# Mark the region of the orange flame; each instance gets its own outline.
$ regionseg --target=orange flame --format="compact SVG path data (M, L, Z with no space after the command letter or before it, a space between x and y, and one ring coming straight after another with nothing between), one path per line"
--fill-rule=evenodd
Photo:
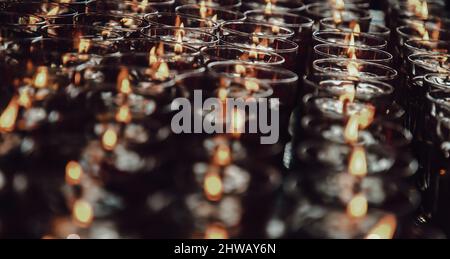
M80 184L82 175L83 175L83 170L81 166L78 162L74 161L71 161L67 163L65 170L66 174L65 175L66 183L70 185L76 185Z
M206 229L205 232L205 239L228 239L228 232L225 227L220 224L209 224Z
M359 120L357 115L352 115L349 119L346 126L344 132L345 141L351 144L355 143L358 141L359 133Z
M154 78L152 79L163 81L170 77L170 70L167 63L164 61L162 61L156 64L157 68L152 77Z
M338 10L342 10L346 7L345 6L344 0L334 0L334 8Z
M359 124L360 128L363 129L369 127L374 120L376 111L376 109L373 105L369 104L367 104L363 110L358 114Z
M47 16L53 16L58 15L59 11L59 6L57 6L53 8L47 12Z
M113 151L116 146L118 141L118 137L114 129L107 129L104 133L102 137L102 144L104 149L108 151Z
M20 90L19 93L18 104L23 107L27 109L31 107L32 106L32 102L28 89L22 89L24 90Z
M213 201L217 201L221 199L222 198L223 190L223 185L222 180L219 174L219 173L214 170L210 170L205 176L204 183L204 192L208 200Z
M78 47L78 53L83 54L87 53L89 51L91 43L89 39L80 39Z
M355 218L361 218L367 215L368 207L368 202L366 198L363 194L359 194L355 196L354 196L347 206L347 213L350 217Z
M132 116L129 108L128 105L124 105L120 107L115 116L116 121L123 123L128 123L132 120Z
M18 114L19 109L19 105L17 99L17 97L13 97L8 105L1 115L0 118L0 132L10 132L14 130L15 124Z
M349 173L354 176L361 177L363 177L367 175L367 162L366 153L363 147L354 147L354 148L350 157L349 164Z
M236 73L242 75L240 76L245 76L246 74L246 69L243 65L239 64L236 64L235 67L235 71Z
M87 227L91 224L94 217L93 209L90 203L87 202L82 200L77 200L74 204L72 214L73 219L79 226L83 227Z
M395 216L393 215L388 215L384 217L369 231L369 233L366 237L366 239L392 239L394 236L397 226L397 220Z
M33 85L37 88L43 88L47 86L48 82L48 68L42 66L37 68L37 71L34 77L34 80Z
M215 164L222 166L225 166L231 163L231 151L229 146L224 144L220 144L215 152L213 161L214 159Z
M267 3L265 7L264 12L267 16L268 15L272 14L272 4L270 0L266 0Z
M127 69L126 68L122 68L118 76L117 81L118 90L120 93L125 94L127 95L132 93L131 82L130 84L129 78L129 74Z
M250 80L245 80L245 83L244 83L247 90L251 92L255 92L259 90L260 88L259 89L259 84L257 82Z
M359 66L358 63L354 62L355 61L351 61L349 62L348 62L347 66L347 70L349 75L352 76L358 77L360 74L359 70Z

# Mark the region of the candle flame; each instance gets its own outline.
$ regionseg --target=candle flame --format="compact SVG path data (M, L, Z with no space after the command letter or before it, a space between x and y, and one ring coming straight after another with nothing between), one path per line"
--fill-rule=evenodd
M129 123L132 119L132 117L129 106L128 105L125 105L121 106L115 116L116 121L122 123Z
M266 0L267 3L265 7L264 12L267 16L268 15L272 14L272 4L270 0Z
M352 115L349 119L346 126L344 132L345 141L351 144L355 143L358 141L359 133L359 120L357 115Z
M121 68L121 70L118 76L117 80L117 84L119 93L121 93L127 95L131 94L132 92L131 84L129 80L129 76L128 69L124 68Z
M214 163L220 166L225 166L231 163L231 151L229 146L224 144L220 144L217 148L214 155Z
M369 104L367 104L363 110L358 114L359 124L360 128L363 129L369 127L374 120L376 111L376 109L373 105Z
M182 46L183 41L183 37L181 33L177 33L176 40L177 41L174 47L174 51L176 54L180 54L183 53L183 44Z
M349 75L352 76L356 77L360 76L359 67L358 63L353 61L349 61L347 65L347 70Z
M245 84L245 88L249 91L251 92L255 92L259 90L259 84L255 81L250 80L246 80L244 84Z
M235 67L235 72L240 75L243 76L247 75L246 74L246 69L243 65L239 64L236 64Z
M367 174L367 161L365 149L362 147L354 147L349 161L349 173L354 176L359 177L365 177Z
M340 11L334 10L333 11L333 20L335 24L339 24L342 23L342 16Z
M24 88L26 89L23 89L19 90L19 96L18 101L19 105L27 109L31 107L32 106L32 102L28 89Z
M334 0L334 5L335 9L339 10L343 10L345 7L345 5L344 0Z
M124 19L123 17L120 21L120 23L128 27L132 27L134 24L134 23L133 19L124 17Z
M280 27L276 25L273 25L272 28L272 33L276 34L275 35L279 34L280 30Z
M201 18L205 19L207 16L207 11L206 4L203 0L202 2L201 0L200 5L199 11Z
M37 88L43 88L47 86L48 82L48 68L46 67L41 66L37 68L37 71L34 77L34 81L33 85Z
M223 102L225 102L227 97L228 97L228 93L226 89L222 87L221 87L218 92L218 95L219 99Z
M366 237L366 239L392 239L394 236L397 226L397 220L395 216L393 215L388 215L384 217L369 231L369 233Z
M350 25L350 29L352 29L352 32L355 33L360 33L361 31L361 29L359 23L355 21L352 21ZM354 42L353 43L354 45Z
M440 36L440 31L442 26L442 22L440 21L438 21L436 25L436 28L433 30L431 38L436 41L439 40Z
M243 131L243 130L245 126L245 116L241 110L235 108L232 113L231 127L233 136L235 137L239 137Z
M72 214L72 216L74 220L79 226L83 227L87 227L91 224L94 217L93 209L90 203L87 202L82 200L77 200L74 204Z
M428 1L424 0L421 5L420 10L418 14L419 17L423 19L428 19L428 15L429 15L427 2Z
M152 79L163 81L170 77L170 70L168 64L164 61L158 62L160 63L155 64L157 68L152 77L154 78Z
M58 15L59 11L59 7L57 4L57 6L53 8L47 12L47 16L53 16Z
M114 129L107 129L104 133L102 137L102 144L104 149L108 151L112 151L116 147L118 140L117 134L116 133Z
M355 218L361 218L365 216L366 216L368 209L368 202L366 198L363 194L359 194L355 196L354 196L347 206L347 213L350 217Z
M212 224L208 225L205 231L205 239L228 239L228 232L225 227L220 224Z
M65 175L66 183L70 185L76 185L80 184L82 175L83 175L83 170L81 166L78 162L74 161L69 161L66 166L65 171L66 174Z
M208 200L213 201L217 201L221 199L222 198L223 190L223 185L222 180L219 174L219 173L214 170L210 170L205 176L204 183L204 193Z
M89 51L91 43L89 39L80 39L78 47L78 53L83 54L87 53Z
M17 97L13 97L8 105L1 115L0 118L0 132L10 132L14 130L15 124L18 114L19 109L19 105L17 99Z

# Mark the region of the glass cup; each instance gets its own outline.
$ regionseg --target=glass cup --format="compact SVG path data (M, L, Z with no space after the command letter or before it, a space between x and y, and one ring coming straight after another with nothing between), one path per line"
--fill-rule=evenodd
M206 64L211 62L220 61L225 61L232 60L255 64L280 66L280 65L284 64L285 60L281 55L274 53L266 51L244 49L231 46L223 45L218 45L220 46L206 47L201 49L201 54L202 54Z
M178 7L179 6L191 4L199 4L203 1L207 7L208 6L226 9L228 10L239 11L242 4L242 0L207 0L209 1L201 0L177 0Z
M326 31L317 31L313 33L313 43L314 45L326 43L327 44L348 45L351 43L352 33L350 32ZM365 33L353 33L354 42L354 46L374 48L384 50L387 48L387 41L381 38Z
M53 24L68 24L72 23L73 17L77 14L77 10L70 8L67 4L49 3L36 2L30 1L32 2L12 2L8 3L4 9L4 11L15 12L27 14L33 14L44 18L48 23Z
M236 21L224 22L220 27L220 32L222 36L233 35L237 35L249 37L260 37L276 39L292 39L295 33L290 29L267 23L260 22Z
M114 14L125 15L138 15L142 17L146 14L155 14L159 11L153 7L148 1L132 1L128 0L124 1L104 0L89 0L87 3L87 13L104 13L106 12Z
M123 32L112 29L83 25L61 24L52 24L41 27L41 32L43 36L51 38L65 38L74 39L72 38L89 39L94 41L109 40L115 40L123 38Z
M373 48L369 48L353 46L349 46L330 44L319 44L314 47L314 60L326 58L351 58L351 55L354 55L358 59L365 61L387 65L392 65L393 61L393 56L389 53L385 51L379 49Z
M221 24L227 21L239 20L241 21L245 20L246 16L241 12L233 11L219 7L215 7L207 6L203 7L200 5L195 4L193 5L188 5L178 6L176 9L176 13L197 18L210 19Z
M151 28L142 29L141 33L147 38L158 41L162 41L176 43L180 43L188 45L193 47L197 49L201 49L203 47L214 46L219 43L219 38L213 34L200 30L192 28L179 28L173 27L155 28Z
M160 12L159 13L146 15L144 17L145 20L150 23L152 27L181 27L202 30L209 33L215 34L218 29L219 25L215 22L211 20L206 19L196 18L189 16L174 13Z

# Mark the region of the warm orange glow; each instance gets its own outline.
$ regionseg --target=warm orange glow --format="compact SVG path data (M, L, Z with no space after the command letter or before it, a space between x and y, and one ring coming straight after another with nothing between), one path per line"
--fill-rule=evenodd
M89 39L80 39L78 47L78 53L83 54L88 52L90 48L91 43Z
M338 10L342 10L346 7L345 6L344 0L334 0L334 8Z
M87 202L82 200L77 200L74 204L72 214L73 219L76 223L82 227L87 227L91 224L94 217L93 209L90 203Z
M232 114L231 126L232 132L235 137L239 137L243 131L245 126L245 117L244 112L238 109L234 109L233 113Z
M334 10L333 11L333 15L332 15L334 23L337 24L343 23L342 22L342 16L340 11Z
M365 149L362 147L354 147L354 148L350 157L349 166L349 173L354 176L361 177L363 177L367 175L367 161Z
M156 48L157 47L153 46L150 51L149 56L149 65L151 66L156 63L158 59L156 53Z
M33 84L36 88L43 88L47 86L48 82L48 68L46 67L40 66L42 67L38 67L36 73L34 77Z
M359 194L355 196L354 196L347 206L347 213L350 217L355 218L361 218L365 216L366 216L368 209L368 202L366 198L363 194Z
M358 63L353 61L349 61L347 65L347 70L349 75L352 76L358 77L360 75L359 71L359 67Z
M14 130L16 120L18 115L19 109L19 103L18 105L17 97L13 97L8 105L1 115L0 118L0 132L10 132Z
M257 82L249 80L246 80L245 82L245 86L247 90L251 92L255 92L259 90L259 84Z
M208 225L205 231L205 239L228 239L228 232L225 227L220 224L212 224Z
M394 236L397 226L397 220L395 216L393 215L388 215L384 217L369 231L369 233L366 237L366 239L392 239Z
M421 5L420 10L418 16L423 19L428 19L428 15L429 15L427 2L428 1L424 0Z
M122 105L117 112L115 116L116 121L119 122L123 123L127 123L131 122L132 118L132 117L129 106L127 105Z
M268 15L272 14L272 4L270 0L265 2L267 2L267 3L265 7L264 12L267 16Z
M18 104L23 107L27 109L31 107L32 105L32 101L28 90L26 89L22 89L24 90L20 90L19 93Z
M132 27L134 24L134 23L133 19L127 18L125 17L121 19L120 22L122 24L128 27Z
M206 173L204 180L204 193L208 200L213 201L217 201L221 199L222 198L223 190L223 185L222 180L218 172L217 173L214 169Z
M228 92L225 88L221 87L218 91L218 95L219 99L223 102L225 102L227 97L228 97Z
M81 166L78 162L74 161L71 161L67 163L65 170L65 179L67 184L72 185L76 185L80 184L82 175L83 175L83 170Z
M178 33L176 37L177 37L177 42L174 47L174 52L177 54L181 54L183 51L183 47L182 45L183 41L182 34L180 33Z
M355 33L360 33L361 31L361 29L359 23L355 21L352 21L350 25L350 29L352 29L352 32Z
M179 17L177 14L175 22L175 27L183 27L185 26L184 25L181 21L180 15ZM183 26L181 26L182 24Z
M159 62L161 63L155 64L157 65L157 69L156 70L152 76L153 79L163 81L170 77L170 70L167 63L164 61Z
M344 137L347 143L348 143L352 144L357 142L358 141L359 133L359 120L357 115L352 115L349 119L345 128L344 133Z
M107 129L104 133L102 137L102 144L104 149L108 151L112 151L116 147L118 140L117 134L116 134L115 130L111 129Z
M53 16L58 15L59 11L59 6L57 6L53 8L47 12L48 17L49 16Z
M127 69L126 68L122 68L118 76L117 81L118 90L120 93L125 94L127 95L132 93L131 82L130 84L129 78L129 74Z
M257 59L258 58L258 54L256 50L257 47L256 44L253 43L249 52L249 58L253 59Z
M217 14L214 14L211 18L211 19L213 22L217 22L218 16L217 18ZM212 26L212 25L211 24L211 26Z
M220 144L217 148L214 155L214 160L213 158L214 163L220 166L225 166L231 163L231 151L229 146L225 144Z
M138 11L142 12L145 11L146 7L148 4L148 0L144 0L138 4Z
M245 76L246 74L246 69L243 65L239 64L236 64L235 67L235 71L236 73L242 75L240 76Z
M425 31L422 38L424 40L429 40L430 39L428 31Z
M278 35L280 31L280 27L276 25L273 25L272 28L272 33L276 35L277 33Z
M204 19L207 17L207 10L206 5L204 1L201 1L200 3L199 14L200 12L200 17Z
M358 114L359 124L360 128L363 129L364 129L370 126L374 120L376 111L376 109L373 105L369 104L367 104L365 108Z

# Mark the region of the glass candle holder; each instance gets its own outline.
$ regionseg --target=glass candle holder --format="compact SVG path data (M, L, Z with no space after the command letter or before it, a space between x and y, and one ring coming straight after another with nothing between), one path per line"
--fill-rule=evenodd
M289 40L281 39L275 39L260 37L256 38L252 37L236 35L229 35L221 37L222 44L233 46L233 47L256 51L267 51L275 53L280 55L286 60L282 67L289 69L293 71L299 71L299 66L297 64L298 51L299 47L295 42Z
M416 25L409 25L401 26L396 29L397 36L397 40L396 44L400 48L404 45L406 41L411 40L425 40L429 39L434 40L446 40L450 39L450 31L442 29L435 29L427 27L422 24Z
M31 27L27 26L22 26L18 27L14 25L0 25L0 42L1 44L7 42L8 40L21 39L33 39L41 37L41 33L37 31L35 26L31 24Z
M118 31L122 31L126 37L136 36L136 34L139 34L139 30L146 28L150 26L147 22L140 18L132 16L124 15L105 14L95 13L85 13L74 16L73 24L77 25L81 25L92 26Z
M3 25L12 25L18 27L22 27L23 25L24 29L26 29L34 31L36 31L41 27L46 24L45 19L39 16L31 14L27 14L11 12L2 12L2 16L0 18L0 23Z
M151 53L144 53L131 52L127 53L115 54L105 56L102 60L100 64L111 66L116 65L140 67L148 67L147 75L151 77L162 77L173 78L178 75L195 70L200 69L203 63L201 59L198 55L184 54L168 54L161 56L155 56Z
M413 54L408 57L407 68L407 73L411 78L417 76L422 76L429 73L450 73L450 67L449 60L450 54L418 54Z
M113 42L107 41L98 41L94 42L86 39L71 39L49 38L39 38L41 39L29 40L18 40L12 41L6 44L8 50L6 51L7 55L15 59L25 67L30 60L32 65L43 65L51 67L56 66L72 67L88 63L98 63L103 55L113 53L118 51L118 48L114 46Z
M125 39L114 41L112 41L116 48L122 53L130 53L134 52L141 53L149 53L153 52L153 55L156 57L160 56L165 57L172 57L188 55L189 56L199 56L200 52L199 50L193 47L187 45L183 43L178 43L165 41L161 41L157 39L151 38L132 38L130 39Z
M71 8L65 4L52 3L30 2L12 2L8 3L4 9L6 11L33 14L45 18L46 21L51 24L68 24L72 23L73 17L77 14L76 10Z
M386 122L382 120L376 120L367 128L360 131L359 132L358 140L354 144L358 146L385 145L396 150L404 149L408 149L412 139L411 133L396 123ZM348 144L345 139L345 122L338 120L328 120L307 115L307 116L302 119L301 125L306 135L304 139L314 138L312 139L321 139L335 143L342 144Z
M348 94L353 95L355 100L366 101L376 106L374 107L389 107L394 100L394 88L392 85L378 81L358 78L340 75L318 74L311 74L304 77L304 89L306 93L312 93L318 96L326 96L326 95L338 97L344 96Z
M387 46L387 42L383 39L369 34L363 33L340 32L334 31L317 31L313 33L313 41L314 45L321 44L328 44L347 45L352 44L351 39L353 34L354 46L380 49L384 50Z
M255 50L255 51L224 45L218 45L220 46L206 47L201 50L201 54L202 54L206 64L211 62L220 61L227 61L232 60L262 65L273 65L275 66L284 64L285 60L281 55L274 53L266 51Z
M267 12L271 11L280 12L303 12L306 8L305 4L301 1L297 0L291 1L286 0L276 1L270 1L270 5L268 5L268 2L264 0L249 0L251 1L247 1L243 2L243 9L247 11L254 10L267 10Z
M150 39L157 41L161 41L175 43L180 43L188 45L193 47L197 49L204 47L214 46L218 44L219 38L213 34L202 31L201 30L184 28L181 30L178 28L148 28L141 31L144 36ZM178 37L179 34L182 37Z
M339 20L337 23L334 18L330 17L319 20L320 30L329 30L336 29L340 31L348 32L352 32L356 24L360 24L359 20ZM371 34L384 39L388 42L390 39L390 33L391 33L390 29L382 25L370 23L368 27L360 27L360 32Z
M119 2L111 0L89 0L86 7L87 13L104 13L106 12L118 15L137 15L142 17L146 14L155 14L159 11L153 7L148 1L130 1L128 0Z
M310 48L312 40L312 33L314 21L306 17L292 13L288 13L280 11L272 11L268 13L264 10L250 10L245 13L248 20L260 22L265 22L279 26L291 29L294 33L294 37L291 39L295 42L300 46L298 53L300 60L309 60L310 56ZM305 71L304 67L301 71Z
M61 24L56 24L52 25L47 25L42 27L41 30L43 36L53 38L67 38L71 39L74 38L85 39L89 39L93 41L110 40L115 40L123 38L121 31L110 29L98 27L83 25Z
M208 6L236 11L239 11L242 4L242 0L213 0L209 1L201 0L177 0L178 7L179 6L191 4L201 4L203 1L206 6Z
M387 65L392 65L393 61L393 56L389 53L380 49L359 47L355 46L349 46L330 44L319 44L314 47L314 59L333 58L351 58L351 55L354 55L357 59L365 61Z
M368 25L371 21L371 16L369 11L361 9L350 8L346 8L341 10L333 9L335 8L327 3L314 3L306 5L306 15L317 22L324 18L336 16L337 13L341 18L346 20L351 19L358 19L361 23L361 27L368 27Z
M244 21L246 22L238 21L229 21L231 22L226 22L220 26L220 31L222 36L232 35L236 35L248 37L254 37L258 38L261 37L275 39L290 39L294 36L294 32L290 29L283 27L266 23L260 22L252 22Z
M197 18L208 19L212 20L221 24L227 21L233 21L238 20L243 21L247 18L242 12L232 11L218 7L206 6L202 6L197 4L192 5L184 5L176 7L176 13Z
M409 56L413 54L426 53L439 54L437 53L446 54L450 53L450 42L448 41L436 40L425 40L419 39L421 40L408 40L404 45L404 55L405 57Z
M413 4L404 1L399 3L392 6L390 11L389 20L389 24L391 24L393 28L400 26L407 21L418 21L420 22L426 20L432 16L445 17L443 11L445 8L442 3L440 3L433 1L427 1L427 7L426 12L421 11L423 6L417 7Z
M392 83L396 79L398 75L397 71L387 66L375 63L360 60L340 59L330 58L326 59L317 60L313 62L313 69L320 73L325 73L337 75L345 73L344 74L349 76L353 76L357 78L368 79ZM352 64L358 69L352 72Z
M196 18L189 16L173 13L158 12L160 13L145 15L144 19L148 22L154 27L180 27L197 29L202 30L209 33L215 34L219 27L218 23L211 20L206 19Z
M296 74L288 70L281 68L271 66L253 65L241 62L233 61L224 61L222 62L215 62L211 63L207 66L210 75L215 78L225 77L226 78L253 78L267 84L273 88L274 92L274 97L280 98L280 102L289 105L293 105L298 78ZM242 71L236 70L237 65L238 69L242 69Z
M344 6L359 9L369 9L370 5L369 1L365 0L344 0ZM332 5L337 3L333 0L317 0L319 1L313 0L305 0L304 2L307 4L316 3L320 3Z

